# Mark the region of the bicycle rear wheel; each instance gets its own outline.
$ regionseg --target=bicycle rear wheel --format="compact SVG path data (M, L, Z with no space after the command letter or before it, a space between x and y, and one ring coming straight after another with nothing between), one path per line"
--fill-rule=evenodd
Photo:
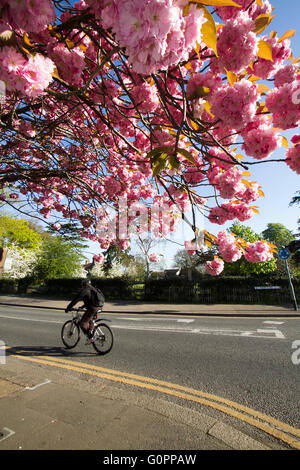
M104 323L100 323L102 322L96 324L94 331L93 339L93 343L92 344L97 353L101 355L107 354L112 349L113 345L114 339L112 331L109 326Z
M80 330L78 325L73 322L75 321L69 320L64 323L64 324L61 331L61 338L64 345L67 349L71 349L75 347L78 343L80 339Z

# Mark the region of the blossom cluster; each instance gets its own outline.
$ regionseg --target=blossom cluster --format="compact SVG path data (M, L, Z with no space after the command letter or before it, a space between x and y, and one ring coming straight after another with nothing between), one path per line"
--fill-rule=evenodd
M258 49L258 44L259 40L257 36L253 31L254 27L254 21L249 16L247 12L241 12L234 18L227 21L223 27L218 40L218 54L220 55L220 59L218 62L218 68L236 73L240 73L254 61L256 57Z
M206 21L203 15L203 11L193 7L187 16L183 16L183 10L178 2L171 0L154 0L150 2L146 0L130 0L123 2L116 0L109 1L87 0L94 12L96 17L103 22L104 27L112 29L121 46L124 47L135 72L145 74L151 74L161 69L165 70L181 61L188 59L190 53L197 43L201 43L201 26Z
M213 261L206 262L205 267L207 272L212 275L218 275L224 270L224 261L231 263L240 260L244 254L246 260L253 263L266 262L270 261L273 257L273 253L270 244L265 241L245 242L243 248L238 246L238 241L234 235L225 230L218 233L217 242L219 253L222 258L216 256Z
M292 142L294 143L294 146L289 148L287 152L286 158L286 162L288 166L298 174L300 174L300 135L296 135L292 138Z
M223 259L227 262L234 262L238 260L242 257L242 251L237 247L236 240L235 236L226 231L221 231L218 235L218 242L219 252Z
M213 93L211 100L211 111L215 117L220 119L233 129L241 130L254 118L257 106L256 104L258 97L257 86L246 79L243 79L231 86L230 84L224 84Z
M234 203L229 201L228 203L224 203L219 206L214 207L210 210L209 217L209 221L216 224L220 225L224 225L228 221L236 219L243 222L249 220L254 217L254 212L252 208L247 203L241 202Z
M258 116L248 125L245 128L241 133L241 134L244 139L243 150L250 156L258 160L262 160L268 158L276 149L280 147L282 140L282 138L275 129L271 127L269 117Z
M162 259L161 258L160 254L155 253L151 253L149 256L150 263L151 262L158 262Z
M37 54L29 59L25 59L23 55L15 50L13 47L5 46L0 51L0 74L1 78L6 84L7 91L19 91L23 95L33 98L37 97L46 89L53 79L52 74L55 68L53 61L49 58L45 57L41 54Z
M252 243L248 243L244 255L247 260L247 261L255 263L260 262L266 262L271 260L273 256L270 246L267 242L263 241L257 241Z
M221 258L217 257L216 257L211 261L207 261L205 265L205 266L207 273L213 276L216 276L220 274L224 269L224 262Z

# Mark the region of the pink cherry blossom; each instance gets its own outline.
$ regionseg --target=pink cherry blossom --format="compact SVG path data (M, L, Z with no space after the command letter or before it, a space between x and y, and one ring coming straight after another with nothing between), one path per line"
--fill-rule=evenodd
M160 255L156 253L151 253L153 254L150 254L149 258L150 262L159 262L161 258L161 255Z
M18 28L31 32L39 32L47 27L49 23L53 22L55 19L55 10L52 1L48 0L10 0L9 5L8 16L11 22Z
M257 92L257 88L255 84L251 84L248 80L242 79L241 81L237 82L232 86L226 84L216 90L211 99L211 110L214 115L222 120L229 126L236 129L240 129L246 126L254 117L256 110L256 101L258 96Z
M40 54L36 54L27 61L24 58L21 54L17 52L13 47L6 46L0 50L0 69L2 72L2 77L6 83L7 89L10 91L16 89L21 92L22 95L26 95L34 98L42 94L45 88L47 88L53 79L52 74L54 70L54 63L48 58Z
M188 58L188 54L201 39L201 26L206 21L201 10L192 7L188 15L184 17L182 13L182 9L171 0L152 0L151 5L148 1L132 0L125 2L112 1L103 11L97 9L93 10L104 22L105 27L111 27L122 47L125 47L131 64L137 73L150 74L160 69L165 70L170 66Z
M81 225L80 233L90 241L98 242L102 251L114 246L124 250L129 248L133 232L140 234L150 231L157 237L169 237L182 219L192 221L184 215L192 210L193 224L197 222L198 211L218 226L235 219L242 222L250 220L258 210L251 204L263 195L260 183L246 179L245 170L267 158L283 144L279 129L292 129L300 125L300 79L288 39L278 39L283 34L255 33L258 15L272 15L272 6L268 0L235 0L240 7L207 7L217 22L219 16L224 24L217 24L217 55L203 34L205 22L203 4L184 0L80 0L75 3L46 0L0 0L1 13L0 32L4 32L0 47L0 99L1 115L0 198L11 202L18 197L56 229L63 218ZM221 257L207 263L206 269L214 276L221 273L225 262L234 262L241 258L243 249L232 234L222 230L213 240ZM268 260L272 253L267 242L257 242L245 248L245 258L253 262ZM300 175L299 136L294 136L286 155L286 164ZM267 42L272 53L272 61L261 58L260 40ZM188 240L184 245L190 254L195 254L197 246ZM158 262L161 256L152 252L152 262ZM95 261L104 262L104 256L95 254ZM268 89L260 87L267 78Z
M232 72L237 73L241 72L244 68L248 67L251 62L255 59L258 49L258 38L254 32L252 32L254 26L254 22L249 16L247 12L240 12L233 21L231 18L223 27L219 36L218 43L219 65L225 69Z
M101 253L97 254L99 255L94 255L93 258L94 262L97 263L102 264L104 262L104 258L105 259L103 254Z
M298 134L299 135L295 135L291 138L291 142L296 145L300 143L300 135Z
M141 85L135 86L131 91L132 96L141 113L150 113L155 111L159 104L159 101L156 93L156 89L148 83L144 83Z
M227 6L217 8L217 12L221 19L225 21L231 19L235 19L239 14L243 10L247 10L250 16L254 19L258 16L262 14L270 14L272 11L272 6L268 0L263 0L259 2L249 2L249 0L235 0L235 4L241 5L242 8ZM250 9L249 7L250 4Z
M221 231L218 235L218 242L219 252L221 256L225 261L230 262L234 262L241 258L243 253L242 252L237 246L235 236L226 231Z
M262 120L263 121L256 126L258 127L250 126L244 130L241 134L244 139L244 143L242 147L248 155L258 160L267 158L281 145L282 137L279 136L277 131L273 129L270 125L270 121L266 123Z
M207 261L205 264L205 268L208 274L215 276L219 275L224 269L224 261L221 259L217 257L215 257L214 260L210 261Z
M260 77L264 79L268 79L275 75L280 69L283 62L289 58L291 53L290 44L290 40L284 40L279 43L276 38L270 38L266 36L260 38L271 46L272 50L272 61L259 57L257 61L253 65L251 72L256 76Z
M300 174L300 147L299 143L298 143L299 144L289 148L286 155L286 164L294 171L298 174ZM300 143L300 137L298 136L297 136L299 141ZM298 140L294 139L295 140L297 141Z
M229 199L233 198L236 193L240 193L243 189L243 186L241 182L243 175L241 171L235 166L223 172L219 172L214 179L214 186L220 191L220 196L224 199Z
M197 252L197 249L195 241L187 241L187 239L184 243L186 251L187 251L190 256L194 256Z
M277 88L287 83L292 83L296 78L297 73L297 69L296 65L291 64L287 64L279 69L275 75L275 81L274 79L275 87L278 87Z
M270 247L267 242L261 241L255 241L257 242L247 244L244 255L247 260L247 261L255 263L260 262L265 262L269 261L273 258L273 254Z
M282 129L286 129L293 128L298 126L300 122L300 107L298 102L294 99L295 93L297 93L299 89L299 80L295 80L290 83L286 83L278 88L274 88L268 95L266 99L266 105L268 109L272 114L272 119L274 127Z

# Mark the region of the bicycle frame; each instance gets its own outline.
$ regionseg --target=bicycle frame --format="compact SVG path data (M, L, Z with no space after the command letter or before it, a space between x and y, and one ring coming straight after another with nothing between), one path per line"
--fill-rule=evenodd
M74 308L70 310L72 313L72 321L79 324L81 319L83 315L86 311L86 308L84 307L77 307L79 308ZM100 317L102 318L98 318L98 314L102 312L102 311L100 308L99 311L94 315L93 320L94 322L98 321L105 322L111 322L112 320L106 318Z
M91 343L98 354L102 355L107 353L111 350L114 341L113 334L110 328L106 323L112 320L105 318L98 318L98 313L102 312L102 309L99 309L94 316L89 327L93 334ZM86 312L86 308L78 307L70 310L72 313L72 319L65 322L61 331L61 337L64 345L69 349L74 348L78 343L80 339L80 331L82 331L86 336L87 332L83 330L80 324L84 312Z

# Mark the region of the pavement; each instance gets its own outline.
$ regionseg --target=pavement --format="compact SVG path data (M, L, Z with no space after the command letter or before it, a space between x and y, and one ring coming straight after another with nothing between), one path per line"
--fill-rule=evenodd
M102 312L115 313L128 313L151 314L155 313L160 314L174 314L226 316L247 316L251 317L256 316L281 316L300 317L300 311L296 311L292 306L283 306L240 304L174 304L147 302L131 301L120 301L106 302ZM11 295L0 295L0 305L28 306L34 308L59 309L64 310L71 300L39 297L35 296L30 297Z
M186 456L205 450L285 450L290 449L285 443L238 420L230 421L221 413L210 413L208 407L202 404L197 409L186 407L184 401L171 402L163 393L150 394L126 383L112 381L103 374L93 374L86 369L62 365L63 361L54 354L48 358L32 353L15 353L13 347L4 354L0 352L0 450L95 450L99 452L97 463L110 464L126 464L132 467L142 464L153 464L150 459L154 452L168 457L174 451ZM128 302L106 302L104 312L159 313L213 315L235 315L294 316L298 313L291 308L256 305L180 305ZM64 309L68 301L49 299L0 295L0 304L41 308ZM72 362L65 360L66 365Z

